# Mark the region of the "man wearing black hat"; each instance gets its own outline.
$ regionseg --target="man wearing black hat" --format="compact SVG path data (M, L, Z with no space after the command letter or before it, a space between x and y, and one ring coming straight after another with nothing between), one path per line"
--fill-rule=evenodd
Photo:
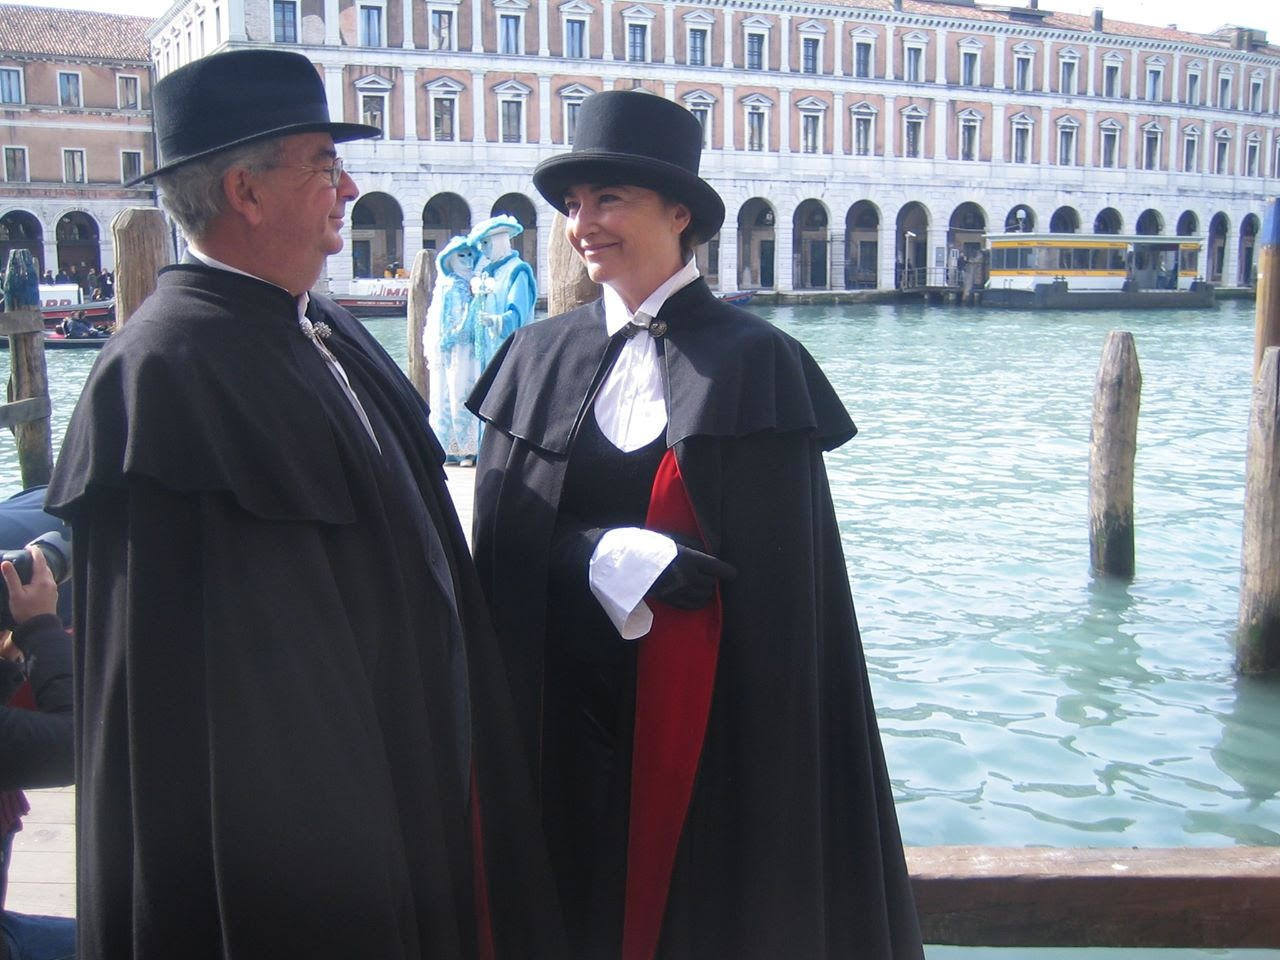
M161 164L154 173L167 208L189 239L191 258L161 272L156 291L104 349L74 414L48 494L48 509L70 520L75 536L79 952L85 958L274 958L559 957L556 914L500 658L442 473L443 458L419 396L364 328L330 300L308 293L341 243L344 210L357 194L334 143L377 134L375 127L330 122L322 82L305 57L278 51L236 51L198 60L164 77L153 91Z

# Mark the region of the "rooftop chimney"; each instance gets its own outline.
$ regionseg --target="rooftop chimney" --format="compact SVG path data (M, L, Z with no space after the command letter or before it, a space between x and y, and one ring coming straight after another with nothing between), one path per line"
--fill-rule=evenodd
M1095 7L1093 13L1093 30L1096 32L1102 32L1104 28L1103 23L1104 18L1103 13L1103 8L1099 7Z
M1035 10L1039 10L1039 0L1029 0L1028 7L1029 5L1029 9Z
M903 0L893 0L893 9L898 12L901 12L903 9Z

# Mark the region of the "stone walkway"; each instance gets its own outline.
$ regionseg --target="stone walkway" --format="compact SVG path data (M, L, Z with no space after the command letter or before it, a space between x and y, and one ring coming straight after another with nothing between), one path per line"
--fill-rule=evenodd
M16 836L5 905L7 909L28 914L74 916L75 906L74 805L75 787L26 792L32 811L24 820L24 829ZM450 490L464 530L469 537L471 528L474 470L448 467L446 471Z

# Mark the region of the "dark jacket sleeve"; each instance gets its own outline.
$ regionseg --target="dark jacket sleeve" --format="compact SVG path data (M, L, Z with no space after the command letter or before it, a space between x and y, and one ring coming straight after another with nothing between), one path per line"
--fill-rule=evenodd
M72 700L71 641L56 615L50 614L33 618L15 629L13 638L29 664L29 677L36 699L37 711L0 706L0 789L32 789L71 784L74 778Z

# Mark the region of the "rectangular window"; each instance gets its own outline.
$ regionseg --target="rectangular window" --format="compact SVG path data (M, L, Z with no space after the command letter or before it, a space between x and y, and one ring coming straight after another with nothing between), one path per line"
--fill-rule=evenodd
M450 142L456 140L455 121L456 100L451 97L433 98L433 135L435 140Z
M691 108L691 112L702 128L702 143L703 147L708 147L708 139L707 134L710 123L710 114L709 107L703 106L696 106Z
M58 72L59 104L64 107L82 107L80 79L79 73Z
M139 78L132 76L117 76L117 85L118 105L120 109L129 110L138 110L140 105L139 86Z
M523 142L522 116L523 116L522 101L516 100L505 100L500 102L501 132L501 140L505 143L518 143Z
M978 137L979 127L977 122L973 120L967 120L962 123L960 131L961 139L960 159L968 161L976 160L978 156Z
M801 118L802 122L802 148L804 153L814 154L819 152L820 132L820 117L815 114L803 114Z
M1059 130L1058 147L1058 164L1065 166L1075 164L1075 128L1065 127Z
M363 5L359 7L360 45L368 47L383 47L382 10L381 6L371 6Z
M121 183L128 183L142 174L142 151L137 151L126 150L121 152Z
M63 149L64 173L64 182L71 183L86 183L85 152L81 149Z
M1146 99L1150 101L1157 102L1162 99L1162 84L1163 74L1162 70L1154 68L1147 69L1147 82Z
M868 116L856 116L855 121L855 154L859 156L870 156L872 149L872 118Z
M1030 162L1030 128L1025 125L1017 125L1013 129L1014 139L1013 162L1024 164Z
M628 46L628 60L632 62L644 62L647 58L647 25L632 23L627 26Z
M906 48L905 78L906 82L922 82L923 48L913 46Z
M1118 130L1102 130L1101 141L1101 165L1105 168L1115 168L1118 149Z
M565 24L565 54L566 58L581 59L585 57L586 47L585 41L586 35L586 21L581 19L568 19Z
M1147 131L1144 135L1143 160L1143 168L1147 170L1159 170L1161 137L1158 131Z
M688 35L689 47L689 65L705 66L707 62L707 30L702 28L695 28L690 30Z
M923 135L923 121L917 118L910 118L905 121L905 144L904 155L909 158L919 158L921 154Z
M579 111L582 102L576 101L566 101L565 106L565 144L573 144L576 136L576 129Z
M1200 82L1201 78L1199 73L1189 73L1187 77L1187 92L1186 103L1190 105L1200 105L1201 101L1201 97Z
M872 43L864 41L858 41L855 46L855 76L859 78L870 78L872 74Z
M1255 177L1259 175L1258 163L1260 151L1258 142L1249 142L1246 146L1246 156L1245 175L1251 177Z
M1263 81L1256 79L1251 81L1250 90L1250 110L1254 112L1262 112L1263 108Z
M29 178L27 164L26 147L4 147L4 162L5 180L11 182L26 182Z
M810 37L805 37L802 42L802 72L809 74L815 74L819 72L819 39Z
M431 23L429 43L430 50L452 50L454 45L453 38L453 11L433 10L431 14Z
M274 38L276 43L298 43L297 26L297 4L291 0L273 0L273 16Z
M1110 98L1115 98L1119 96L1119 90L1120 68L1118 64L1110 63L1106 63L1103 69L1103 96Z
M749 111L747 117L748 147L750 151L760 152L765 149L765 115L762 111L753 109Z
M1215 158L1214 173L1221 175L1225 175L1228 171L1229 141L1220 138L1216 143L1215 148Z
M757 33L749 33L747 37L747 69L760 70L764 69L764 49L765 35Z
M505 14L499 17L500 41L499 52L506 55L516 55L521 52L519 46L520 16Z
M962 51L961 68L961 83L966 86L978 86L978 53L975 51Z
M1076 61L1072 60L1063 60L1060 64L1060 93L1067 95L1075 95L1076 91Z
M1231 109L1231 76L1219 76L1219 83L1218 106L1221 109Z
M1183 162L1182 168L1184 173L1193 173L1197 171L1198 151L1198 138L1193 136L1189 136L1184 139Z
M6 67L0 69L0 103L13 104L23 103L22 88L22 73L20 69Z
M1031 88L1032 60L1030 56L1017 56L1015 59L1015 89L1022 91L1029 91Z
M377 127L385 135L386 131L384 126L385 112L385 96L380 94L364 94L360 97L362 122L369 125Z

